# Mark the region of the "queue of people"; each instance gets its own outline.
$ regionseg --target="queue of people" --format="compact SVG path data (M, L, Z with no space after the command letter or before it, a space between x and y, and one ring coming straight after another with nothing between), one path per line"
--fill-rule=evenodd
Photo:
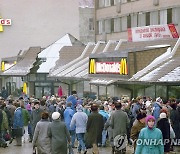
M122 153L121 154L126 153L126 148L128 144L134 145L134 154L151 154L154 150L154 153L159 154L173 150L173 147L176 146L175 139L180 139L180 104L175 98L166 101L159 97L154 101L149 97L137 97L136 99L128 100L119 100L111 98L104 100L80 99L77 96L76 92L73 92L71 96L67 97L60 97L52 96L48 98L44 96L40 99L30 98L19 98L18 100L6 99L0 98L0 145L5 148L9 145L5 138L5 134L12 136L8 139L10 144L16 140L16 146L22 146L22 141L27 142L24 133L28 133L29 137L28 142L32 142L33 148L37 147L38 154L44 153L53 154L67 154L69 149L77 148L78 153L87 154L87 149L91 148L93 154L99 154L99 147L105 147L109 144L112 148L112 154ZM78 142L78 146L76 148L76 141Z

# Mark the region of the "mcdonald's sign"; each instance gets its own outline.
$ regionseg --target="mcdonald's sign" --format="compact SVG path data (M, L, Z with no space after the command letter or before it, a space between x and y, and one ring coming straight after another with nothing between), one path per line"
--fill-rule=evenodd
M122 58L119 62L115 61L117 62L107 62L95 61L95 59L90 59L89 64L89 74L114 74L127 75L128 73L127 62L125 58Z
M96 74L96 68L95 63L95 59L91 59L90 61L89 68L89 74Z

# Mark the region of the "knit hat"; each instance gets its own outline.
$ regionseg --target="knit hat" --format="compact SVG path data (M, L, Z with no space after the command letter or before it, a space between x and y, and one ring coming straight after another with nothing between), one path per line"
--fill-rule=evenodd
M53 112L52 117L53 120L56 120L60 118L60 113L58 112Z
M160 115L160 119L168 117L166 115L166 114L167 113L162 112Z
M76 110L79 111L83 111L83 109L82 105L78 104L76 107Z
M150 119L151 119L155 121L155 117L151 115L148 115L146 118L146 122L147 124Z

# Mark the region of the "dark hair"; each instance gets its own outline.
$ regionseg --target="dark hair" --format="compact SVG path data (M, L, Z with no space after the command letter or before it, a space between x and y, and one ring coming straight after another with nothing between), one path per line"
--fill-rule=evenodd
M139 112L137 115L136 119L139 120L140 120L146 117L146 113L142 112Z
M100 110L104 110L104 106L102 104L99 108Z
M117 102L116 101L115 106L116 109L120 109L122 106L123 105L119 102Z
M46 104L45 100L42 99L40 102L40 105L43 106Z
M98 109L98 105L96 104L92 104L91 107L92 112L93 111L97 111Z
M48 112L42 112L41 114L41 118L44 119L48 119L49 115Z

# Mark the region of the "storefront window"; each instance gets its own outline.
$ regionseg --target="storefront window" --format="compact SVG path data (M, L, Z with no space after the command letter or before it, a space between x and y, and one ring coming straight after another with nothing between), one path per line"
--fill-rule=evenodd
M169 89L169 95L168 93L169 97L170 98L175 98L180 99L180 86L170 86Z
M106 99L106 86L99 86L99 99L104 100Z

